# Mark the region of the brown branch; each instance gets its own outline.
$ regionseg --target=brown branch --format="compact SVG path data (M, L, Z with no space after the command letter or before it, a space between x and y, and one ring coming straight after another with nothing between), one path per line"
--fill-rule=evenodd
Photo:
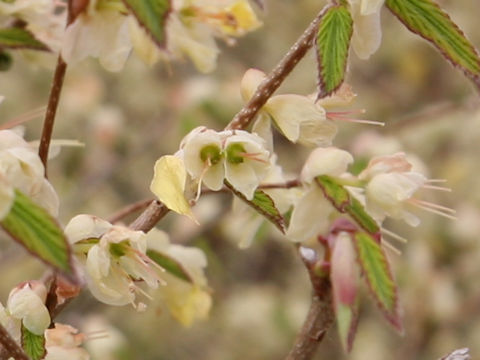
M56 67L48 103L40 141L39 152L39 156L44 166L45 176L47 176L47 165L49 149L57 110L67 65L59 54Z
M308 360L312 358L324 336L332 324L334 320L331 283L328 276L319 276L314 269L318 259L308 259L300 254L309 274L312 286L312 296L310 308L300 332L297 337L293 346L289 354L287 355L286 360Z
M227 125L226 130L240 129L244 129L248 127L257 113L268 100L307 52L313 45L316 32L320 21L326 8L325 6L308 27L273 70L262 82L257 89L252 97L248 102L234 117L231 122Z
M25 354L23 350L15 341L4 327L0 323L0 343L3 347L2 351L0 351L0 359L7 359L11 357L17 360L29 360L29 357Z
M150 198L150 199L143 200L130 204L119 210L112 215L108 218L108 222L112 223L113 224L118 222L128 216L138 211L145 210L143 209L147 208L154 199Z
M169 210L164 204L157 200L153 200L150 204L138 218L128 226L134 230L140 230L146 232L150 231L169 211Z

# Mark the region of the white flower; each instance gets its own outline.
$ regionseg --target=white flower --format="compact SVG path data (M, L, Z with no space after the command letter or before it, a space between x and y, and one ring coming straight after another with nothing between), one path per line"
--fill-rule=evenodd
M358 57L362 59L368 59L380 46L382 36L380 18L380 10L385 0L349 0L351 6L353 21L354 19L354 30L352 38L352 45Z
M37 335L42 335L51 322L49 313L44 303L48 292L42 282L36 281L31 281L21 284L10 292L6 309L11 316L22 321L23 325L31 332Z
M374 176L369 182L365 190L367 210L375 219L382 221L387 216L398 219L402 219L412 226L417 226L420 222L418 218L407 210L408 202L413 196L417 190L424 186L427 180L422 174L411 172L399 173L394 172L390 173L385 173Z
M181 144L185 168L192 178L198 181L200 186L202 182L209 188L216 191L221 188L225 180L248 199L252 199L255 190L268 173L270 166L270 154L265 148L265 141L257 135L242 130L217 132L200 127L195 129L185 137Z
M329 147L325 148L317 148L311 152L302 169L301 178L303 182L310 183L316 177L322 175L339 176L346 172L347 168L354 160L351 154L346 151L333 147Z
M50 183L44 177L44 167L38 155L30 145L18 135L14 132L10 130L0 130L0 219L3 212L4 216L10 204L13 189L17 189L22 192L48 211L52 215L56 217L58 213L59 201L58 197Z
M100 63L109 71L120 71L123 67L127 59L132 47L128 30L127 16L123 14L117 9L102 5L101 0L91 0L86 11L80 14L73 23L68 26L66 30L61 53L64 60L69 64L75 64L90 56L99 58Z
M135 306L135 292L143 292L135 283L136 280L143 280L149 287L156 288L161 281L155 264L146 255L146 241L145 234L140 231L135 231L122 226L112 225L105 221L90 215L78 215L70 221L65 229L65 233L74 246L74 250L79 253L85 266L86 278L89 289L98 300L111 305L125 305L129 303Z
M62 360L66 359L73 360L89 360L90 356L86 350L79 347L85 339L85 335L78 332L79 331L71 326L58 323L55 323L55 327L45 331L45 345L47 354L46 355L45 360Z
M186 169L192 178L201 179L206 186L213 190L220 190L223 185L223 181L225 176L224 160L222 140L221 134L211 130L200 127L190 133L185 140L184 153L184 160Z
M222 224L228 237L237 241L240 248L246 248L250 246L261 225L265 222L265 218L239 198L235 197L232 204L232 210ZM297 189L263 189L261 190L271 197L275 204L275 206L281 214L287 212L293 203L293 197L292 193ZM270 169L268 174L261 183L265 184L277 184L284 183L286 179L280 166L275 164Z
M200 72L207 73L215 70L219 50L215 41L215 36L226 38L243 36L247 32L255 30L261 25L252 9L246 0L234 1L230 0L214 1L207 1L175 0L173 4L173 9L168 18L166 32L166 51L161 51L151 40L142 28L135 21L130 21L130 33L135 51L140 58L150 65L161 59L176 59L181 58L185 55L192 60L195 66Z
M257 122L254 126L254 131L258 131L260 135L265 136L266 131L269 127L270 120L273 120L275 124L286 138L292 142L301 144L307 146L323 146L330 145L337 132L337 127L332 121L327 119L326 112L323 107L307 96L288 94L282 95L272 96L263 107L259 115ZM251 69L245 73L241 83L241 93L244 101L248 101L254 93L257 88L265 77L265 74L259 70Z
M166 285L159 288L160 296L173 316L181 323L186 326L190 326L195 320L205 319L208 315L211 305L212 300L207 288L207 281L204 273L204 269L207 265L207 260L204 253L199 249L186 247L179 245L171 244L166 233L155 229L147 234L148 248L173 259L181 265L183 269L188 275L190 281L186 281L168 272L164 274Z
M329 216L334 211L333 207L325 197L322 190L314 183L310 184L315 177L322 175L336 176L340 176L345 173L349 164L353 162L352 156L348 152L335 148L331 147L329 148L318 148L313 151L305 163L301 173L301 178L303 182L309 185L303 195L296 203L292 214L289 227L286 234L291 239L298 242L305 242L327 231L330 224Z
M255 191L259 184L266 176L270 167L270 161L269 163L270 153L265 149L264 140L255 134L251 134L245 131L235 131L233 135L228 137L225 142L225 178L233 187L244 195L248 200L252 199Z

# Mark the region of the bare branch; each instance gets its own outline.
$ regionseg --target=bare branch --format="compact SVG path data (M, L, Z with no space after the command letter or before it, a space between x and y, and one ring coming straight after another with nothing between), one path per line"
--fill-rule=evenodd
M47 165L49 148L50 144L57 110L61 92L63 85L67 65L59 54L53 81L48 103L40 141L39 152L39 156L44 166L45 176L47 176Z
M29 357L25 354L23 350L15 341L4 327L0 323L0 343L3 347L0 353L0 359L7 359L11 357L17 360L29 360Z

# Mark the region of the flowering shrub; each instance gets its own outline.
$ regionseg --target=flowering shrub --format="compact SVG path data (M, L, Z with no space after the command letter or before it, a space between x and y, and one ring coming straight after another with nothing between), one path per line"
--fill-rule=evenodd
M418 209L455 220L455 210L428 200L428 191L450 191L442 179L430 179L427 168L417 158L398 149L395 140L373 139L376 145L394 149L378 154L368 150L372 140L346 148L338 138L346 124L385 125L376 121L355 118L365 110L350 110L355 98L361 98L345 80L350 60L350 45L359 59L367 59L379 49L382 37L380 14L387 7L409 30L427 40L480 90L480 60L478 52L451 18L432 0L334 0L327 3L277 66L268 75L259 69L248 69L236 87L244 102L243 108L221 129L203 123L190 126L181 143L150 165L154 173L149 187L155 198L128 206L107 220L91 214L74 215L65 227L61 220L72 215L63 213L48 164L62 145L80 145L77 141L51 140L66 71L93 57L108 71L121 72L132 53L150 66L162 60L166 67L187 57L201 74L214 71L220 51L219 39L230 45L243 36L261 27L260 12L265 6L262 1L232 0L203 1L199 0L0 0L0 55L7 69L13 60L10 54L21 51L29 61L42 65L49 56L58 58L39 143L26 141L20 124L27 119L0 124L0 225L6 235L43 262L48 271L41 279L23 282L11 291L5 306L0 306L0 339L2 358L27 359L90 359L90 354L82 345L95 340L95 334L82 333L74 327L56 322L55 317L85 289L102 304L121 307L129 304L139 313L159 304L185 327L207 318L217 298L206 277L208 249L177 243L180 231L169 231L160 221L169 213L174 213L188 237L188 229L202 229L222 222L220 213L227 211L220 205L202 209L202 201L224 192L233 196L233 207L222 227L243 249L251 246L255 236L265 228L294 249L308 272L312 293L310 312L287 359L310 359L334 320L345 352L351 352L360 320L361 282L385 318L400 334L405 330L399 295L399 291L387 252L398 250L389 241L405 239L391 229L391 218L415 227L420 226ZM315 48L318 91L310 95L274 94L309 49ZM93 144L87 142L85 151L113 142L120 120L105 108L92 131ZM281 143L309 154L304 162L296 158L297 173L285 170ZM122 222L138 210L143 212L130 224ZM167 141L168 134L154 134L157 142ZM459 354L468 358L468 351L458 350L449 357Z

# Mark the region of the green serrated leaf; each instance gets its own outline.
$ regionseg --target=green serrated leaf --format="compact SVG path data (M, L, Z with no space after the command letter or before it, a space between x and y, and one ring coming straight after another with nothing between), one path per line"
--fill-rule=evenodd
M326 11L321 20L316 40L316 47L319 81L319 99L329 95L339 88L344 81L351 37L353 30L353 21L350 13L346 6L339 5L331 7Z
M66 273L71 273L70 254L70 248L62 230L54 218L45 210L19 191L15 189L15 199L9 214L0 222L0 226L31 253L45 262L49 265Z
M28 30L20 28L7 28L3 29L0 29L0 48L23 49L28 49L45 51L49 51L49 48L43 43L35 38L33 34L28 31Z
M285 221L282 215L277 208L272 198L262 190L255 190L254 196L252 200L248 200L245 196L236 190L232 185L225 181L226 187L230 189L235 195L246 203L267 219L272 223L283 233L285 233Z
M21 332L22 336L21 343L23 348L25 352L29 357L30 359L34 360L38 360L43 359L46 353L45 346L45 337L42 335L37 335L31 332L22 324Z
M379 230L380 230L376 222L366 211L361 203L349 193L345 187L337 182L334 178L327 175L317 176L315 180L322 190L326 197L339 212L349 214L355 221L358 225L372 235L378 234Z
M146 254L150 258L167 271L173 275L181 279L190 283L193 283L193 280L190 275L178 261L171 257L167 255L161 253L155 250L149 249Z
M451 20L448 14L444 11L432 0L386 0L386 5L390 10L408 29L424 38L433 44L443 55L450 62L455 66L460 68L477 86L480 90L480 58L476 50L456 24Z
M355 246L357 252L358 260L363 271L364 277L371 293L377 302L378 307L382 310L387 319L397 330L402 331L402 326L398 311L398 305L397 288L390 270L389 264L385 254L380 244L369 234L361 231L354 234Z
M155 43L160 47L164 47L166 43L166 24L168 16L171 10L171 4L170 0L122 0L137 20L139 24L143 27L152 38Z

